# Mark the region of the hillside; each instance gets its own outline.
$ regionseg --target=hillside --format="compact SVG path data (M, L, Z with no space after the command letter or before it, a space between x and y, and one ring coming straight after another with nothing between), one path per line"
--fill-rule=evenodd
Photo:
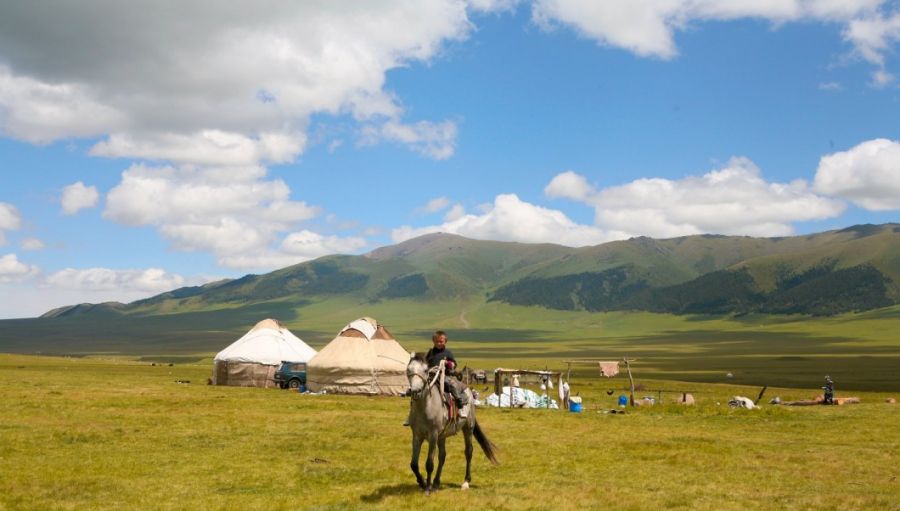
M634 310L680 314L743 314L753 312L827 315L885 307L900 302L900 227L896 224L856 226L841 230L796 237L770 238L700 235L661 240L642 237L579 249L549 244L530 244L474 240L448 234L430 234L359 256L329 256L268 273L175 290L132 303L83 304L49 311L44 317L166 314L257 305L274 302L298 308L328 298L341 297L364 305L394 300L455 301L483 300L553 309L597 311Z

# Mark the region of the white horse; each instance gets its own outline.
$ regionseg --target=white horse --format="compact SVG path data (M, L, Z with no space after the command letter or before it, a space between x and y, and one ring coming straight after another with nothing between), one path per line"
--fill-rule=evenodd
M470 469L473 450L472 436L475 437L487 458L494 464L499 463L496 457L496 448L484 434L475 417L474 399L469 388L464 391L468 393L471 410L466 418L460 417L451 421L448 415L448 408L444 402L442 385L444 373L443 364L429 370L427 362L423 354L413 354L407 368L407 375L410 384L411 400L410 427L412 431L412 455L410 465L420 487L428 493L440 487L440 478L446 455L445 441L446 437L455 435L460 428L464 432L466 464L465 480L461 489L468 489L471 478ZM428 442L428 451L425 465L427 476L424 480L417 466L423 440ZM438 449L438 464L433 480L435 444Z

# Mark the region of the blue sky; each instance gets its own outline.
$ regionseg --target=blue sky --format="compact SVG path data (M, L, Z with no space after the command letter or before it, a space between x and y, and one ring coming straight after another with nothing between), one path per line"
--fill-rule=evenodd
M33 316L68 303L135 300L177 287L271 270L331 253L360 253L429 232L453 232L473 238L588 245L640 235L662 238L702 233L779 236L896 220L900 202L900 89L897 82L900 3L880 0L682 1L470 0L388 2L258 3L221 8L216 2L139 2L128 8L107 2L60 3L50 11L24 2L0 7L0 318Z

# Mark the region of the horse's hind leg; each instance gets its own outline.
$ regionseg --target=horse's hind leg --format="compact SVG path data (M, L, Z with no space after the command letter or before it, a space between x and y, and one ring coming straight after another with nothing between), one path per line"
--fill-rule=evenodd
M438 441L438 464L432 486L436 489L440 488L441 482L440 484L442 470L445 461L446 455L446 445L445 447L446 439L441 437Z
M465 479L461 489L469 489L469 484L471 480L471 475L470 471L473 452L472 432L468 428L464 432L465 452L466 464Z
M412 453L410 467L415 476L416 476L417 482L422 489L426 488L425 482L419 470L418 462L420 454L423 439L417 437L413 434L412 449Z

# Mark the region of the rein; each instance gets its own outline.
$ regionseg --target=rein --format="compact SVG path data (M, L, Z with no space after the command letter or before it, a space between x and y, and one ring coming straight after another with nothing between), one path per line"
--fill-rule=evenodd
M443 363L439 365L439 369L435 371L433 376L430 381L426 377L419 373L414 373L412 374L425 382L425 386L418 392L412 395L412 399L417 400L422 398L439 380L443 380L444 370L444 366Z

